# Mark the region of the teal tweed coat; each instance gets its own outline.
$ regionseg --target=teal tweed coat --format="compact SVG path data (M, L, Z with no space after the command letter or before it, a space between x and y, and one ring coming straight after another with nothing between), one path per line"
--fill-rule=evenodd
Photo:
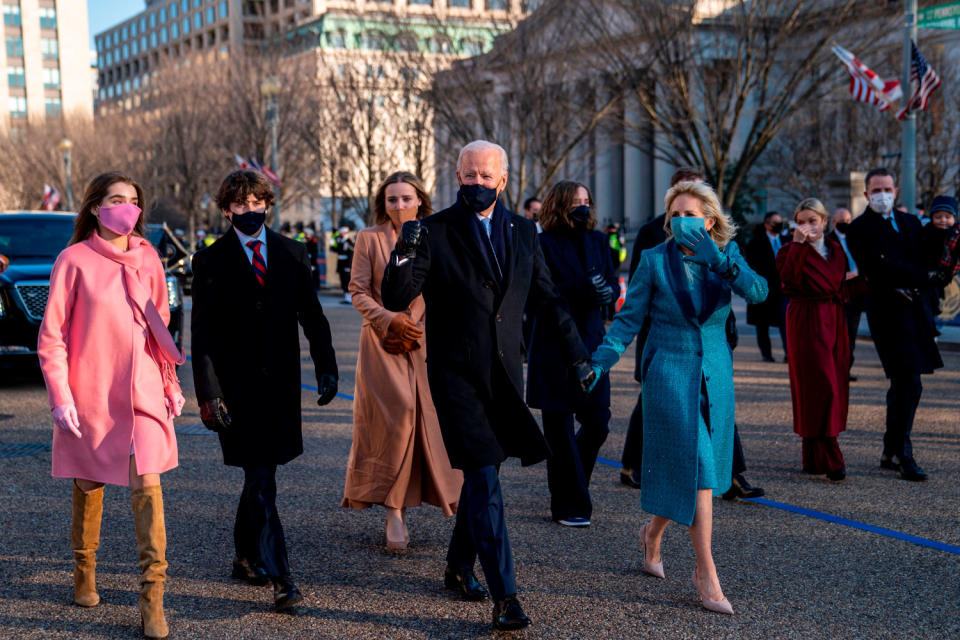
M734 242L728 243L722 251L739 266L739 275L730 282L709 271L704 282L692 290L685 273L680 250L673 239L643 253L638 269L631 280L624 304L614 318L603 342L593 354L592 360L608 372L650 317L650 332L643 349L640 368L643 397L643 445L641 502L643 510L689 526L693 522L698 484L697 441L701 391L705 390L709 407L709 422L718 486L714 491L715 495L724 493L730 486L735 410L732 358L725 331L733 291L752 304L762 302L768 294L767 281L750 269ZM699 316L693 302L693 295L702 296Z

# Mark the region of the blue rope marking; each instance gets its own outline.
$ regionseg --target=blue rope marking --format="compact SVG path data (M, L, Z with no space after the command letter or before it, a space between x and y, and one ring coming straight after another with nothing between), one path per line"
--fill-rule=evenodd
M912 543L921 546L960 555L960 547L864 523L821 512L774 501L763 498L749 498L744 500L750 502L812 518ZM622 464L613 460L598 457L597 462L615 468L622 468ZM352 396L338 392L336 396L351 401L355 400ZM316 392L319 388L302 384L302 388Z
M51 445L43 443L18 443L14 444L4 444L0 445L0 458L10 458L15 457L30 456L51 451Z

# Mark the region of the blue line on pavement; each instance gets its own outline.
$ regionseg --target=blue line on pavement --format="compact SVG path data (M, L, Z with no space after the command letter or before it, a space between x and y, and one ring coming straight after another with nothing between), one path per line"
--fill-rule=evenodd
M912 543L921 546L960 555L960 547L872 525L825 513L762 498L750 498L746 501L832 523ZM622 468L621 463L598 456L597 462L615 468ZM354 400L353 396L338 392L336 396L350 401ZM302 388L317 392L319 388L301 383Z
M934 549L960 555L960 547L904 533L898 531L872 525L825 513L763 498L745 498L746 501L824 521L904 541ZM597 462L611 467L622 468L622 464L609 459L598 457Z

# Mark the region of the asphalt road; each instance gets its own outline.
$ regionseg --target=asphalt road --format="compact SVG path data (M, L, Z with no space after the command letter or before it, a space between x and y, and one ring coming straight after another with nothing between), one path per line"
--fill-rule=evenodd
M727 618L700 608L690 577L695 562L687 532L675 524L668 528L663 548L666 581L641 574L636 530L649 518L640 508L638 491L620 485L615 467L599 464L593 479L594 518L590 529L572 530L550 523L544 464L525 469L510 461L502 472L507 517L523 603L534 624L517 638L959 638L960 630L960 353L944 353L947 368L927 378L914 432L916 457L932 478L925 484L908 483L877 467L883 428L885 381L870 343L858 345L849 426L839 440L848 464L848 480L838 485L800 474L800 439L793 433L786 365L762 363L748 333L736 353L737 414L752 483L765 487L768 499L891 531L876 533L762 504L715 502L714 553L723 587L737 614ZM242 472L222 465L217 439L201 430L189 366L180 371L188 405L179 421L180 467L164 475L169 569L166 610L174 638L489 638L490 603L461 603L442 587L444 552L453 523L431 507L410 512L411 551L401 558L384 553L383 510L352 511L339 507L351 432L351 404L342 397L320 410L311 391L303 390L305 454L279 471L279 503L295 577L307 597L297 616L273 614L271 590L247 586L229 579L233 521ZM49 445L52 422L39 370L0 373L0 638L139 638L135 543L128 488L107 487L98 571L101 604L92 610L72 606L72 558L69 546L70 482L50 478L50 454L24 445ZM602 457L618 461L628 417L636 397L631 348L613 373L613 419ZM352 395L360 320L352 307L323 300L332 325L345 394ZM316 385L306 350L303 383ZM922 545L895 537L899 533L917 536Z

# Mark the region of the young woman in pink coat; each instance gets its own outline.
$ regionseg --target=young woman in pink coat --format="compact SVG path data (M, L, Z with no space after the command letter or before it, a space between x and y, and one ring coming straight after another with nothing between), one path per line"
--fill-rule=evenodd
M52 476L74 479L71 539L75 562L74 579L76 605L91 607L100 603L95 584L95 553L98 547L104 484L130 485L141 574L140 612L145 637L164 638L168 633L162 606L166 569L163 506L159 475L177 465L177 449L172 417L179 415L184 402L174 368L184 360L167 329L169 310L165 274L157 253L143 237L143 195L139 184L119 173L109 173L96 177L87 189L75 223L75 232L68 247L58 256L51 275L49 297L40 330L38 350L54 420Z

